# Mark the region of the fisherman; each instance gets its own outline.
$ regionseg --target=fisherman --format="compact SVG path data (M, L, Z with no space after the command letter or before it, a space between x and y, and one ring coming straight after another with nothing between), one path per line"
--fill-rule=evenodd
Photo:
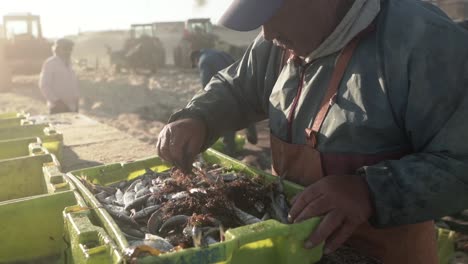
M78 112L79 102L79 87L77 78L71 64L71 55L74 44L70 39L60 38L55 43L52 48L53 53L54 55L46 60L42 67L39 83L39 87L47 102L49 110L49 114L68 112Z
M294 224L319 215L323 220L304 243L305 248L312 248L325 241L324 252L328 254L344 244L386 263L437 263L436 240L433 219L463 210L468 202L468 147L465 137L468 133L468 48L468 34L435 6L416 0L234 0L219 22L228 28L245 31L262 26L263 30L246 52L241 60L215 76L205 88L205 92L195 96L184 109L174 114L160 133L157 145L159 156L187 170L196 154L202 151L226 131L245 127L249 124L268 118L271 131L272 164L276 174L307 188L293 199L289 217Z
M211 78L217 74L220 71L226 68L235 62L235 61L228 53L221 51L213 49L202 49L198 50L192 51L191 56L192 67L196 67L199 69L201 82L203 88L210 82ZM236 131L227 131L223 136L223 142L226 147L225 153L231 156L235 154L235 141ZM256 128L254 123L248 126L245 131L248 142L252 144L257 144L257 133Z

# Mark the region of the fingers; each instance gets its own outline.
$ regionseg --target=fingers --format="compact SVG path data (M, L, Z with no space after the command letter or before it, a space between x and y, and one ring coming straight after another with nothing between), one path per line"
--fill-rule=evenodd
M160 157L164 160L171 163L173 162L171 157L170 154L170 143L169 143L171 135L168 132L168 130L166 126L161 132L158 138L157 147L156 145L158 156Z
M180 169L187 173L191 171L191 165L196 154L198 154L201 149L202 139L201 141L202 136L193 140L193 134L186 132L191 130L187 128L187 124L175 122L165 126L159 135L157 144L156 145L158 156L164 160L171 163Z
M321 222L317 228L312 234L308 240L305 244L305 248L309 249L315 247L325 240L336 230L340 227L344 220L344 216L336 211L332 211L326 215Z
M300 222L315 216L320 216L332 210L332 204L329 198L325 195L322 195L318 197L309 202L304 209L300 212L298 216L292 219L294 223Z
M305 208L309 203L315 199L316 199L322 195L321 192L316 191L316 189L313 184L307 188L301 193L293 199L292 203L292 207L289 212L288 219L288 220L292 222Z
M195 155L192 156L189 150L190 141L187 142L187 143L183 145L182 149L183 149L181 156L181 166L179 167L183 172L188 173L192 170L192 165L194 158Z
M159 135L157 145L156 145L158 154L161 158L173 164L184 171L189 172L191 168L191 164L195 156L201 151L201 147L205 141L207 132L207 128L204 122L198 119L186 118L188 119L180 119L165 126Z
M359 226L349 221L345 220L342 226L338 228L338 230L334 233L327 239L325 249L323 253L328 254L334 251L340 247L352 234L356 229Z
M184 151L183 161L186 167L187 166L189 169L194 160L196 155L200 153L202 149L202 142L201 142L194 140L189 140L185 146Z

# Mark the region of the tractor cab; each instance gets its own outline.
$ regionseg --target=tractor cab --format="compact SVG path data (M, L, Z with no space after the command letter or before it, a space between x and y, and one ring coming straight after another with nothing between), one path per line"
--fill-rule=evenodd
M153 22L153 24L132 24L131 27L130 31L130 35L132 39L138 39L142 37L143 36L147 36L152 38L156 38L157 36L156 30L156 26Z
M13 74L35 74L39 73L43 62L52 54L51 49L52 44L43 37L40 17L36 15L26 13L24 14L8 14L3 17L3 27L2 31L5 51L3 51L5 58L9 65Z
M213 34L213 26L210 19L206 18L200 18L198 19L188 19L185 23L184 34L187 38L191 35L198 34L202 34L206 35Z

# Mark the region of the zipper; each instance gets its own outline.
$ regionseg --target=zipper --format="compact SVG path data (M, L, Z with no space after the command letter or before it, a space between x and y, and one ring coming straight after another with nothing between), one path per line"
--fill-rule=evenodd
M300 72L301 70L300 76L300 80L295 98L294 98L290 113L289 112L288 119L288 126L287 137L290 144L292 141L292 130L293 122L295 114L299 99L301 95L304 83L306 65L302 66L300 66Z

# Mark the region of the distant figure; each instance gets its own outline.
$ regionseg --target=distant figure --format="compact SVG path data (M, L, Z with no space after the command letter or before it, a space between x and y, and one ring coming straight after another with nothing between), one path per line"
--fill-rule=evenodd
M200 73L201 83L204 88L216 74L220 71L226 68L235 62L231 56L225 52L212 49L201 49L192 52L191 55L192 67L198 67ZM235 154L235 139L236 131L229 131L224 134L223 138L223 142L226 147L226 154L231 155ZM257 144L257 133L256 129L255 124L252 124L246 128L247 141L253 144Z
M79 92L78 81L71 65L71 55L74 44L71 40L62 38L57 40L52 48L54 55L46 60L42 68L41 75L40 73L39 87L45 98L49 109L49 114L68 112L78 112Z

